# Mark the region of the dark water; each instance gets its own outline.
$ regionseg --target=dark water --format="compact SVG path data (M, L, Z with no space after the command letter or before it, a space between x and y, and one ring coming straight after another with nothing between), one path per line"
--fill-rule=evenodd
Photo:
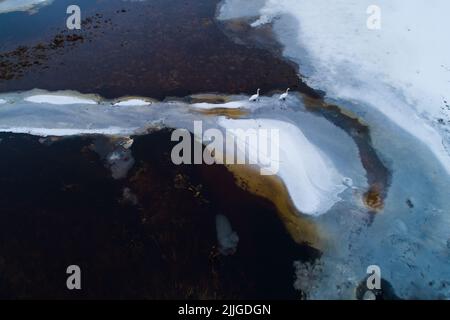
M161 99L167 96L185 96L197 92L254 93L258 87L265 91L277 89L284 90L288 87L314 93L298 79L296 70L289 63L274 57L266 50L239 45L228 38L214 19L219 0L200 1L196 0L150 0L142 2L132 2L116 0L106 1L79 1L83 20L82 31L65 31L65 9L68 2L56 0L54 4L41 9L37 14L30 16L25 13L0 14L0 24L11 26L0 33L0 39L6 39L9 44L0 54L0 65L4 70L0 74L0 92L32 89L36 87L49 90L72 89L87 93L97 93L109 98L127 95L142 95ZM77 41L64 41L68 35L77 35ZM12 39L17 39L15 47Z
M317 255L314 251L296 244L287 233L272 204L245 192L235 185L233 176L222 166L174 166L170 160L170 131L162 131L147 136L137 137L132 149L136 162L127 179L115 181L97 154L89 147L98 137L69 138L50 144L40 143L38 138L25 135L1 134L0 183L0 298L150 298L154 299L251 298L295 299L300 295L293 288L293 260L308 259ZM215 227L215 216L219 213L227 215L240 238L236 255L226 257L218 254ZM73 292L66 289L66 267L73 264L80 265L82 272L82 291ZM140 202L136 205L124 201L122 195L124 186L130 188Z

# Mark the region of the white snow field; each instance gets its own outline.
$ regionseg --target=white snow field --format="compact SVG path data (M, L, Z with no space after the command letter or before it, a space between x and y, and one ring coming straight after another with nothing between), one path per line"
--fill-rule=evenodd
M334 166L332 161L321 152L319 148L310 142L299 128L293 124L284 121L268 119L250 119L234 120L220 117L218 123L236 138L238 153L247 153L248 157L256 160L262 168L269 165L270 170L277 170L277 175L283 180L296 207L302 213L313 215L319 215L325 213L340 199L338 195L347 188L343 185L344 178ZM242 128L255 130L257 133L264 129L266 134L257 134L257 139L246 139L235 132ZM270 141L274 138L270 131L277 132L276 141ZM270 150L269 146L279 150ZM261 148L262 145L269 148Z
M380 0L376 2L381 11L381 30L372 30L367 27L367 8L375 3L370 0L274 0L258 1L226 0L219 12L219 19L225 20L240 17L254 17L252 21L255 28L262 24L272 22L281 42L284 46L284 55L300 65L300 71L310 86L325 91L329 99L343 99L351 102L354 109L363 114L372 108L381 112L390 120L429 147L433 154L450 174L450 159L449 152L450 136L448 127L442 127L442 123L450 122L450 43L448 39L450 2L446 0L436 0L431 3L425 0Z

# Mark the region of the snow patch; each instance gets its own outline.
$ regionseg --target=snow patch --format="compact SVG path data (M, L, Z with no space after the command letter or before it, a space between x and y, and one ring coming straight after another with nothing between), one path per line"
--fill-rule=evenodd
M343 183L345 177L340 174L330 159L315 145L309 141L298 127L288 122L269 119L246 119L234 120L221 117L217 123L232 134L232 130L247 129L261 130L279 130L279 143L272 144L271 134L259 135L259 141L248 139L242 140L235 134L236 147L239 153L248 154L249 158L260 160L260 165L264 167L275 162L279 165L278 175L283 181L296 208L302 213L312 215L320 215L328 211L340 199L338 195L347 188ZM274 151L261 148L261 144L267 146L278 145L279 152L275 158ZM260 141L264 138L268 141Z
M144 99L132 98L133 99L128 99L122 100L118 102L114 103L114 106L147 106L152 104L152 102Z
M216 226L217 238L219 246L219 252L224 255L231 255L235 253L237 249L238 241L239 243L239 238L236 232L232 228L231 224L228 218L224 215L218 214L216 217Z
M88 98L66 95L51 95L43 94L41 95L33 95L25 98L24 101L36 103L44 103L58 105L82 104L97 104L97 101Z
M207 110L218 109L234 109L245 108L247 104L245 102L241 101L233 101L229 102L220 104L206 103L196 103L191 105L192 108L199 109Z

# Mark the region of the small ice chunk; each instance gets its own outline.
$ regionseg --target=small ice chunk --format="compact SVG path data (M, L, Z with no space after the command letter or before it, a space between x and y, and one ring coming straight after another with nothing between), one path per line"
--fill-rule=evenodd
M192 108L197 109L209 110L212 109L235 109L244 108L246 107L245 102L241 101L233 101L229 102L220 104L208 103L202 102L204 103L195 103L191 105Z
M91 99L73 96L67 95L56 95L42 94L40 95L35 95L27 97L24 100L28 102L37 103L45 103L58 105L81 104L97 104L96 100Z
M135 162L131 152L131 150L123 149L121 150L116 150L110 153L107 157L108 164L112 174L112 177L117 180L125 178L127 175L129 170L133 167Z
M221 254L226 255L231 255L235 253L237 249L237 247L239 240L237 233L233 231L231 224L227 217L223 215L219 214L216 217L216 227L217 237L219 245L219 250Z
M128 138L124 138L122 141L121 140L119 144L125 149L130 149L132 146L134 142L134 139L127 137Z
M140 99L134 98L132 99L127 99L119 101L113 104L115 106L145 106L153 104L151 103L153 102L144 99Z
M353 181L352 179L348 177L344 177L343 180L343 184L348 187L352 187L353 185Z
M108 161L113 161L120 160L122 156L119 152L114 152L110 154L108 158L110 160Z

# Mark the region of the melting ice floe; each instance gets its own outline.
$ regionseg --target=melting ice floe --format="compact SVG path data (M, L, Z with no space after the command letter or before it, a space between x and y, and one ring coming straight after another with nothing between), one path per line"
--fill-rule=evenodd
M450 2L445 0L427 1L381 0L377 2L382 11L382 29L377 31L366 29L366 8L374 2L363 0L245 0L245 10L241 10L242 0L225 0L219 14L220 20L247 17L254 27L271 21L280 41L285 46L284 55L299 64L301 72L312 87L326 91L328 100L351 109L363 118L370 126L374 144L393 172L392 184L383 210L369 227L360 208L343 203L317 219L316 223L326 229L330 239L329 246L318 261L312 265L298 262L296 287L306 292L309 298L317 299L354 298L356 287L363 281L367 267L373 264L381 266L382 277L389 281L400 298L450 298L450 232L450 200L448 196L450 161L448 150L449 144L450 42L446 41L446 32L450 26L447 14L450 9Z
M36 94L38 95L27 96L24 100L28 102L39 103L44 103L58 105L84 104L97 104L97 101L93 100L94 99L83 98L76 96L67 95L61 94L60 95L54 94L56 95L40 94L42 95Z
M0 1L0 13L5 13L19 11L31 11L37 8L47 5L51 4L54 0L2 0L4 1Z
M147 106L152 104L152 102L146 99L142 98L143 99L133 98L129 98L131 99L126 99L118 101L119 102L114 103L114 106Z
M284 111L280 112L280 103L276 97L263 97L258 104L249 103L246 96L230 97L230 102L223 104L203 104L202 108L246 107L250 116L260 120L244 119L236 120L195 112L198 108L198 104L190 104L178 101L155 102L150 105L130 104L124 107L111 102L76 93L58 92L52 93L34 90L35 91L0 95L1 99L9 101L0 107L0 132L26 133L43 136L61 136L83 134L99 134L128 136L141 133L158 126L164 126L174 128L185 128L193 132L193 120L203 120L204 127L222 129L239 128L243 129L256 128L277 129L280 133L280 147L279 176L285 183L293 202L301 213L314 215L323 214L342 198L338 195L347 188L346 177L352 178L361 187L365 186L364 172L359 161L357 150L352 140L340 129L323 119L301 111L303 106L298 97L292 96L289 101L283 103ZM237 141L237 148L243 151L242 141ZM270 162L275 159L264 159ZM301 128L305 128L305 134Z
M279 169L278 176L282 179L290 193L295 206L302 212L314 215L318 215L328 211L339 199L338 195L346 189L343 176L339 173L330 159L320 151L320 149L309 141L298 127L288 122L269 119L250 119L234 120L221 117L218 122L220 126L224 127L230 132L242 128L258 130L278 130L279 138L279 143L271 141L271 134L266 134L264 138L269 141L262 141L247 139L237 139L236 143L238 151L242 153L248 152L249 158L258 159L261 163L261 168L268 164L274 165L274 162L279 162ZM276 146L279 150L275 152L260 147L261 143L267 146ZM263 134L257 138L262 139Z
M200 103L196 103L192 104L192 107L198 109L203 109L207 110L214 109L234 109L252 107L256 105L252 105L249 103L245 101L230 101L232 102L228 102L219 104L208 103L204 102Z

